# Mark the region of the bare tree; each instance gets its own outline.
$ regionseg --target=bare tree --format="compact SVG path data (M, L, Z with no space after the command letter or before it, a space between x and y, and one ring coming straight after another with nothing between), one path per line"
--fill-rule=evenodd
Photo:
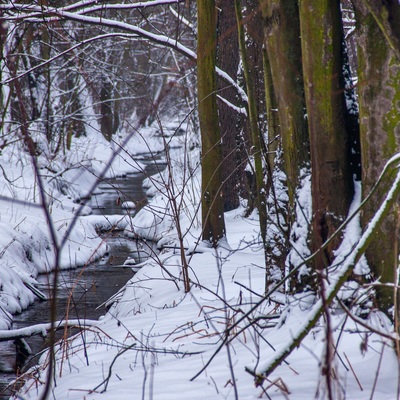
M211 242L214 246L225 236L224 207L222 193L222 158L221 141L217 109L216 92L217 87L215 70L216 62L216 28L217 18L215 1L205 0L198 0L198 33L197 56L197 69L198 101L202 148L202 206L203 240Z

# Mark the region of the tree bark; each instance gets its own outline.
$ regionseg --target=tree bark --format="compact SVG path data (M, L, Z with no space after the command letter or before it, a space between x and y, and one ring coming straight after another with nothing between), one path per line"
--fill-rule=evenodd
M363 0L356 0L354 3L356 12L358 43L358 59L360 122L361 154L362 162L362 189L364 198L370 192L382 170L386 161L400 150L400 119L399 112L400 90L400 62L395 53L386 40L385 36L376 21L374 15L370 13ZM379 278L381 283L390 283L399 284L394 280L398 265L398 256L397 251L399 240L399 209L397 201L397 206L393 208L374 235L374 238L366 254L368 262L375 278ZM364 228L370 217L375 214L379 203L388 190L391 184L389 178L386 183L375 193L367 204L362 215L362 223ZM376 289L378 306L386 312L394 305L393 290L379 285ZM391 7L382 6L388 21L398 20L400 5L390 0Z
M348 153L348 138L345 121L344 84L342 73L342 42L343 38L339 0L321 0L317 2L310 0L301 0L300 5L300 18L303 70L310 144L312 182L312 200L313 210L312 233L312 250L317 251L339 226L346 216L353 193L351 168ZM340 242L340 237L329 245L323 252L319 252L315 260L315 266L318 270L329 265L334 257L333 252Z
M240 142L241 120L236 110L220 99L218 103L219 120L222 143L223 143L223 158L224 160L222 172L223 176L223 186L224 210L228 211L239 207L239 193L243 177L245 164L241 162L243 154L240 149ZM219 11L218 20L218 35L217 64L220 69L236 80L239 63L239 54L237 33L235 11L230 0L217 0L217 6ZM237 104L237 91L219 77L217 80L219 95L233 105Z
M268 139L267 148L267 159L269 171L272 172L274 168L276 153L279 147L279 138L281 134L280 130L278 113L277 112L278 107L271 73L271 68L268 54L265 48L262 50L263 54L263 67L264 81L265 103L267 122Z
M388 44L391 50L400 62L400 10L398 1L394 0L383 1L369 0L363 0L364 5L373 16Z
M246 0L243 10L243 21L246 31L246 40L248 60L248 64L253 78L254 86L254 92L257 108L258 124L259 130L262 136L267 130L267 125L265 100L264 72L263 67L263 57L264 37L263 20L259 2L258 0Z
M221 189L222 189L222 156L216 97L216 74L215 70L216 62L216 9L214 0L197 0L198 16L197 74L198 101L202 148L202 212L203 240L211 242L213 246L217 245L219 240L225 236L224 207Z
M305 104L301 56L300 31L297 1L293 0L259 0L263 17L265 44L267 49L274 89L277 103L283 151L284 167L286 173L290 205L293 209L295 198L295 191L299 184L300 170L309 163L309 147L307 125L307 121L305 117Z

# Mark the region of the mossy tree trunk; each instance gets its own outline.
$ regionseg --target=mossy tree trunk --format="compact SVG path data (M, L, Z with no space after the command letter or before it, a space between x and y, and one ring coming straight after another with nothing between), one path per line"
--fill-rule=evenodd
M361 153L362 165L362 188L364 197L370 192L377 180L386 161L396 153L400 151L400 61L373 15L366 6L367 1L357 0L354 3L356 11L358 42L358 58L360 121ZM381 283L394 283L395 275L398 267L399 217L398 202L375 233L372 242L367 251L367 259L375 277L380 279ZM392 34L400 39L399 24L400 5L396 2L390 1L385 5L381 4L381 10L385 20L383 25L391 23L393 28ZM367 204L362 215L362 224L365 226L370 217L375 214L378 206L389 189L390 178L386 184L380 187ZM379 308L387 312L394 304L393 289L382 286L377 286L377 299Z
M214 0L197 0L198 14L197 71L198 103L202 146L202 212L203 240L207 241L216 246L219 240L225 236L224 205L222 194L222 160L221 141L218 118L216 95L216 45L217 41L216 30L217 14Z
M282 251L270 253L279 255L276 259L270 258L284 272L287 256L289 249L288 243L292 225L296 220L296 191L299 187L302 170L309 169L309 146L307 122L305 114L305 103L301 55L300 28L298 4L298 0L259 0L263 18L264 36L264 82L268 123L268 136L269 140L268 149L270 153L268 164L271 179L274 166L274 151L280 146L283 153L283 169L286 175L286 183L289 200L287 206L275 210L283 216L278 216L279 220L286 220L286 227L279 224L282 234L283 241L275 245Z
M313 251L317 251L339 226L346 216L353 193L352 177L348 153L348 138L345 121L344 82L342 76L342 31L340 5L339 0L301 0L300 5L300 18L303 70L307 110L310 145L312 180L312 203L313 209L312 232L311 238ZM315 267L321 269L329 265L333 258L333 251L339 245L340 237L317 255L315 259Z
M287 178L290 205L293 209L295 198L295 191L299 184L300 172L309 162L309 150L307 124L305 116L305 104L301 56L300 33L298 6L296 0L260 0L260 5L262 10L265 42L277 104L284 160L284 167Z
M398 59L400 60L400 11L399 2L395 0L380 1L372 0L363 0L363 4L373 16L389 46Z

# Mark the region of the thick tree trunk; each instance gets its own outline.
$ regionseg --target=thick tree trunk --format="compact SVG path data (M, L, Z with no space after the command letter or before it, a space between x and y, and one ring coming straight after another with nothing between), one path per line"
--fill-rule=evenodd
M300 5L300 18L303 66L310 144L312 179L312 200L313 210L312 233L312 250L316 251L334 232L346 216L353 193L351 169L348 154L348 140L345 121L344 84L342 77L342 35L341 17L339 0L301 0ZM333 251L339 245L340 237L316 256L315 263L316 268L320 269L330 264L333 258Z
M216 59L216 9L214 0L197 0L198 14L197 80L198 92L199 115L202 145L202 212L203 240L211 242L215 247L221 238L225 237L224 207L221 189L222 189L222 159L221 142L218 119L216 96L216 75L215 71Z
M236 110L224 101L220 99L218 105L220 129L223 146L223 188L224 210L228 211L239 207L239 193L244 172L245 163L240 162L243 158L239 147L240 119ZM218 37L217 64L220 69L225 72L234 79L236 79L239 62L239 54L237 33L235 11L230 0L217 0L217 6L219 11L218 22ZM217 79L219 95L233 105L237 104L237 92L234 88L227 86L226 82L219 78Z
M358 49L360 122L363 198L370 192L377 180L386 161L400 150L400 118L399 111L400 89L400 63L394 51L389 45L375 19L366 6L364 0L355 0L358 35ZM374 239L367 251L367 259L375 277L383 283L399 283L394 281L398 266L399 220L398 203L374 235ZM387 183L381 186L366 205L362 215L362 223L364 227L374 213L389 189L390 178ZM377 287L377 294L378 306L383 310L388 311L393 304L393 289L382 287ZM399 3L390 1L391 7L395 7L396 13L384 6L388 21L396 20L399 13Z
M260 4L264 22L264 32L265 40L276 98L281 132L284 162L284 167L287 177L287 182L291 207L293 207L295 198L295 191L298 186L301 169L309 163L309 151L307 121L305 117L305 105L301 56L300 34L299 19L297 1L293 0L260 0Z

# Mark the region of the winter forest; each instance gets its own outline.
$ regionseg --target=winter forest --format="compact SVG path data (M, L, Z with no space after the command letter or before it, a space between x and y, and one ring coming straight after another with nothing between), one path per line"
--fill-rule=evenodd
M391 400L400 398L399 232L400 228L400 4L399 0L12 0L0 3L0 399L88 399L199 399L368 399Z

